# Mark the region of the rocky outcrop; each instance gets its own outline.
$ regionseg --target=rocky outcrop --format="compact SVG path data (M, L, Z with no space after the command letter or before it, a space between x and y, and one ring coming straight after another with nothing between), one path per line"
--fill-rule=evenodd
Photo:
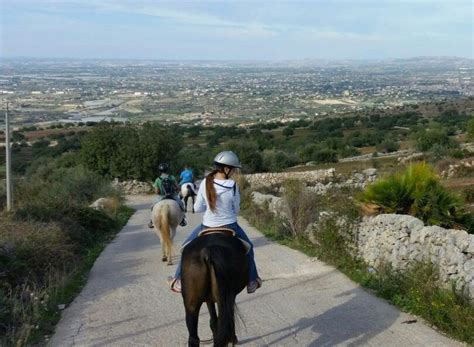
M124 181L120 181L117 179L115 179L112 184L117 187L123 190L124 193L128 195L137 195L150 194L154 192L154 189L152 184L148 182L144 182L135 180Z
M264 194L257 192L252 192L252 199L255 204L261 206L268 204L268 208L270 212L276 216L280 217L284 217L286 214L286 206L283 198L279 197L269 194Z
M106 208L111 202L111 199L107 198L99 198L90 205L88 206L91 208L98 210L102 210Z

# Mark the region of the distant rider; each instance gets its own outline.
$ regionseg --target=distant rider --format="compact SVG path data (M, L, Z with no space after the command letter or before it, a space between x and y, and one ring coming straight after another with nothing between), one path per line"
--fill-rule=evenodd
M175 200L183 211L185 210L184 205L182 201L178 195L179 187L176 178L172 175L169 174L169 165L165 163L160 163L159 168L160 176L154 181L155 193L158 195L153 204L152 209L155 204L166 198ZM187 221L184 215L182 222L181 220L180 226L187 226ZM148 225L151 228L153 228L153 224L151 220Z
M180 175L180 179L179 186L181 186L186 183L192 183L194 189L194 178L192 169L188 166L190 165L185 165L184 169L181 173Z

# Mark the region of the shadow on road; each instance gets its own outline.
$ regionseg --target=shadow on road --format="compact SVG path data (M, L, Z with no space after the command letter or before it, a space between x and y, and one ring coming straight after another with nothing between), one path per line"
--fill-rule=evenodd
M298 338L298 334L303 331L309 329L319 336L308 345L311 346L327 346L342 345L353 346L366 345L370 339L389 328L396 320L400 314L394 309L379 311L374 307L368 306L367 294L360 289L356 288L340 294L334 297L350 296L349 300L319 315L312 317L305 317L300 319L294 324L284 328L276 330L266 334L241 340L239 344L246 344L258 340L264 339L269 342L264 345L287 345L291 339L297 345Z

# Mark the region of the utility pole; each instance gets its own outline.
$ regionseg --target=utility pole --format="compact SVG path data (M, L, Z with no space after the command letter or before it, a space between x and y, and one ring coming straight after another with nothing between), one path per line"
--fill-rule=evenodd
M11 164L11 160L10 137L10 127L8 111L8 101L6 102L5 123L5 137L6 159L6 179L7 201L7 211L12 211L12 203L13 199L12 192L12 185Z

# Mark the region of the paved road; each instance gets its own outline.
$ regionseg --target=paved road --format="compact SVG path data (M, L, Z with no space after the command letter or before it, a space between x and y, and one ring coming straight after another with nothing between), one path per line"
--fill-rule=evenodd
M419 321L413 324L403 323L413 318L374 296L370 295L333 268L290 249L268 241L256 230L241 219L241 224L254 242L257 264L265 285L253 295L243 293L238 296L238 306L245 325L241 323L238 336L243 346L357 346L455 346L460 344L445 337ZM165 284L166 277L174 273L175 266L168 266L160 261L161 257L158 237L147 226L151 197L132 197L130 203L137 211L114 241L108 246L97 260L91 271L88 282L82 292L64 312L50 344L55 346L186 346L187 337L181 296L170 292ZM178 245L196 224L200 222L202 216L188 214L189 227L179 230L175 240ZM200 336L202 340L210 338L207 309L204 304L200 321Z

